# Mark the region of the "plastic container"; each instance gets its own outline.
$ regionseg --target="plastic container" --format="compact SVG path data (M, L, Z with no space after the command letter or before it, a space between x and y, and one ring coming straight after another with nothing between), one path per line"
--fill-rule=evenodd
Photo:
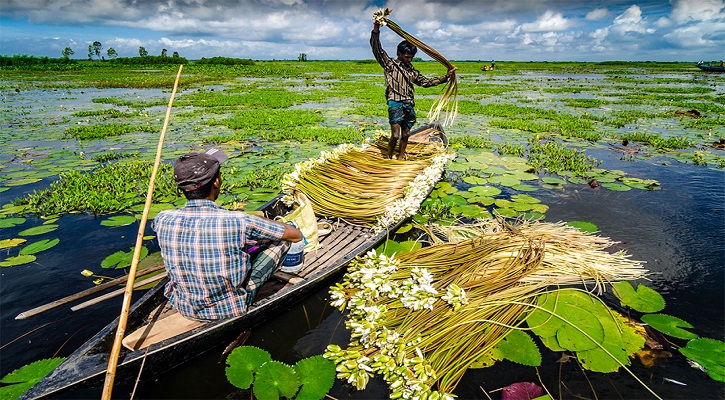
M282 268L280 270L286 273L295 273L299 272L302 268L304 263L304 241L300 241L295 243L292 243L290 248L284 259Z

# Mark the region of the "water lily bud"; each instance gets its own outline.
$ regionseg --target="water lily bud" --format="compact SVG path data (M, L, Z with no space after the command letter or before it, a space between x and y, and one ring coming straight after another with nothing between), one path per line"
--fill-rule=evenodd
M89 277L93 275L93 272L87 269L86 269L81 272L81 274L85 277Z

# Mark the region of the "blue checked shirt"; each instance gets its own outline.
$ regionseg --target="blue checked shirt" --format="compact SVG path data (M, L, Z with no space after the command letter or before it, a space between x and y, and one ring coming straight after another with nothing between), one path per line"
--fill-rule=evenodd
M153 220L152 227L157 233L162 255L170 281L165 288L165 294L171 303L182 315L194 319L211 320L233 317L246 313L248 296L244 288L250 267L249 255L245 250L254 245L281 240L285 228L261 218L241 212L228 211L209 200L189 200L183 208L160 212Z

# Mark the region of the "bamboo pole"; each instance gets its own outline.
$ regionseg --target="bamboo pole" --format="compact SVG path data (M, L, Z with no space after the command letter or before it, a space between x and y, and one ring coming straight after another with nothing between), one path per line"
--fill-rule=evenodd
M163 143L166 131L168 127L173 100L176 93L183 66L184 65L180 65L169 101L167 109L164 124L160 136L157 148L156 156L149 184L146 201L139 227L134 253L125 292L117 330L106 373L102 396L103 400L110 400L119 356L126 327L133 289L136 271L139 261L144 234L144 231L152 201L155 179L160 165Z
M117 285L120 285L126 282L129 276L123 276L82 291L34 308L20 313L14 318L18 320L24 319L38 314L59 306L96 293ZM165 265L161 264L138 271L137 275L143 275L163 269Z

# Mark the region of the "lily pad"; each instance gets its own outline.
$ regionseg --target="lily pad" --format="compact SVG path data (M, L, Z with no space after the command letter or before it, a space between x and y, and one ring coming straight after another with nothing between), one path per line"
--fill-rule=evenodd
M472 192L478 195L488 197L492 197L497 195L501 193L501 189L491 186L475 186L468 189L469 192Z
M20 250L20 254L23 255L35 254L53 247L59 243L61 239L55 238L57 239L46 239L35 242L27 245Z
M562 185L566 184L566 180L560 178L552 177L542 177L541 180L545 183L551 185Z
M127 267L131 265L133 260L133 255L135 250L134 247L131 247L129 252L118 251L106 257L101 263L101 268L114 268L118 269ZM148 254L148 250L145 246L141 246L141 251L139 256L139 260L143 260Z
M583 232L592 233L598 232L599 230L598 226L596 224L586 221L571 221L566 223L566 225L571 226L578 229Z
M230 353L226 360L227 366L225 371L227 378L231 384L242 389L249 389L254 381L254 374L259 368L263 364L272 360L271 356L267 351L251 346L243 346L235 349Z
M601 183L601 186L607 189L614 191L622 192L631 190L631 187L623 184L613 183Z
M691 324L679 318L664 314L646 314L641 317L641 320L649 325L653 328L662 333L676 338L685 339L694 339L699 336L682 328L687 328L689 329L694 328Z
M5 249L15 247L24 243L28 240L20 238L19 238L15 238L11 239L6 239L0 240L0 249Z
M658 292L642 284L638 284L636 291L630 282L626 281L622 281L613 284L614 289L614 294L619 298L622 305L630 307L637 311L645 313L653 313L661 311L665 306L665 300Z
M0 267L12 267L26 264L36 261L36 256L28 254L26 255L21 255L7 258L0 263Z
M14 399L18 398L29 389L63 362L66 358L51 358L37 361L22 367L8 374L1 379L0 382L9 385L0 387L0 398L7 399Z
M16 226L25 223L26 219L21 217L12 217L10 218L4 218L0 219L0 228L7 228Z
M136 217L131 215L117 215L109 218L100 222L102 226L112 227L123 226L131 225L137 221Z
M48 224L46 225L42 225L26 229L18 233L21 236L31 236L40 235L54 231L58 228L58 224Z
M718 340L707 338L697 338L689 341L685 347L678 350L689 359L701 365L712 379L725 383L725 342Z
M292 367L283 363L276 361L269 361L261 366L255 375L253 391L255 396L260 400L277 400L282 397L293 398L300 386L300 380Z
M316 355L311 357L300 360L294 365L294 369L299 377L302 386L294 399L298 400L315 400L324 398L327 393L334 384L336 373L334 362L320 355Z

